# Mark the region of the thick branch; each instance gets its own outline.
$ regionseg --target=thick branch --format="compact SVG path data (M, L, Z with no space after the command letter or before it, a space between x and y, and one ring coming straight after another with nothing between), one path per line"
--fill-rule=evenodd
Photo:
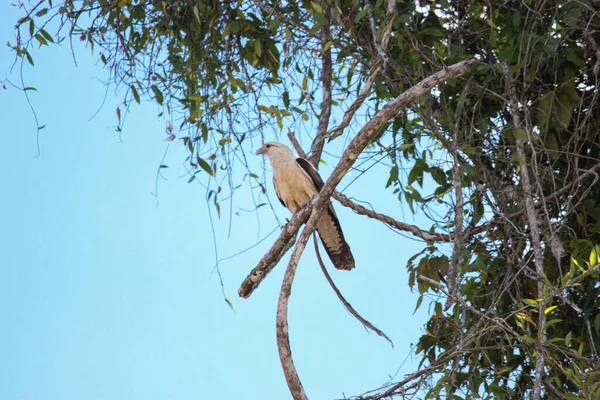
M422 96L434 87L446 80L459 77L465 74L468 70L469 66L476 62L473 60L464 60L446 68L426 78L401 94L393 100L389 102L380 109L371 120L366 123L352 140L344 152L340 160L314 202L314 207L322 209L325 205L323 198L329 198L336 186L354 163L358 157L366 147L386 126L389 120L396 116L402 109Z
M289 338L288 315L288 305L293 281L297 267L303 251L310 236L314 229L315 218L310 218L302 232L293 252L284 276L277 307L276 322L276 330L277 342L280 359L286 380L291 393L294 400L308 400L296 370L293 360ZM313 209L312 215L316 214Z
M245 279L238 291L239 296L243 298L248 298L264 279L269 272L274 268L286 252L290 249L293 244L298 231L300 227L308 218L310 213L310 209L309 205L305 205L302 209L293 215L291 220L283 227L282 231L270 250L265 255L258 264Z
M309 161L318 169L319 164L327 135L328 135L328 129L331 112L332 100L332 66L331 51L327 44L330 42L330 28L327 23L321 27L320 37L322 56L322 69L321 78L323 97L322 101L318 127L316 136L312 144L311 154ZM330 6L327 1L321 2L327 20L330 20Z

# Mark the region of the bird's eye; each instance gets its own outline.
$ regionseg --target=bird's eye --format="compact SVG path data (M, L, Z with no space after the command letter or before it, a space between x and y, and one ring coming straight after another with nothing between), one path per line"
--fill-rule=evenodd
M266 148L270 148L271 146L272 145L268 144L267 143Z

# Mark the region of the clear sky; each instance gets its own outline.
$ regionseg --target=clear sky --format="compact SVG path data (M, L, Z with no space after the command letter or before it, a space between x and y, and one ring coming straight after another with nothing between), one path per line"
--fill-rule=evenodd
M33 399L285 399L290 398L278 357L275 336L275 309L284 266L283 261L248 301L237 297L238 286L273 242L273 235L249 251L220 263L225 293L235 306L233 312L223 300L219 279L213 272L216 258L204 187L188 182L182 163L186 153L180 144L172 144L166 159L165 180L159 180L159 207L154 196L157 170L165 151L165 119L157 117L157 108L151 100L132 107L121 136L115 131L116 109L122 96L101 84L108 76L86 49L76 48L78 67L74 66L68 45L33 50L36 67L24 66L25 85L38 88L29 94L41 124L47 125L40 135L41 156L37 157L35 122L23 93L9 86L0 92L0 108L2 139L0 161L4 175L0 204L0 400ZM416 369L417 363L409 357L410 347L422 333L428 302L413 316L417 296L407 288L406 260L425 245L396 234L379 223L336 205L336 209L356 260L356 269L349 273L329 269L341 290L361 314L387 333L396 345L394 349L384 340L368 332L345 311L325 281L309 244L300 264L290 304L290 337L298 372L310 399L329 399L358 394L381 385L396 373L398 378ZM228 237L229 205L224 203L220 220L213 211L217 253L223 259L255 244L278 225L269 207L259 209L260 230L256 214L242 211L253 207L250 195L242 190L233 200L232 236ZM346 193L398 218L419 224L397 201L391 191L384 192L387 170L375 168L348 188ZM13 26L20 16L8 1L0 3L0 77L20 85L19 64L10 72L13 56L5 42L14 40ZM252 158L256 172L270 176L270 170L263 171L260 157ZM273 207L282 221L290 214L276 202ZM322 172L326 179L336 159L329 158Z

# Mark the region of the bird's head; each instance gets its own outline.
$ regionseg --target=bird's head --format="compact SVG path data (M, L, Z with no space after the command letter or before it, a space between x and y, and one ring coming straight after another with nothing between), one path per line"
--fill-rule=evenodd
M277 142L267 142L261 147L256 151L256 155L264 155L272 159L273 157L277 158L282 156L293 155L291 151L287 146Z

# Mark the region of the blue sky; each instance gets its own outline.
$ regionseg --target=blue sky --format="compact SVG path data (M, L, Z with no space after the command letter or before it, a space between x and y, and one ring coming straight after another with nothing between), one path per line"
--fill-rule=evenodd
M274 241L275 235L245 253L220 263L226 296L233 302L234 312L224 303L218 277L213 272L215 263L214 242L203 186L188 182L182 163L186 153L181 145L171 145L166 160L165 180L159 180L159 207L154 196L156 171L165 150L165 119L157 117L157 108L151 100L132 107L121 136L115 131L116 109L122 96L110 88L104 103L106 74L85 49L76 48L78 67L74 66L69 47L65 45L33 51L36 67L24 66L25 85L38 88L29 94L41 124L47 125L40 135L41 156L37 157L35 122L23 93L9 86L0 92L3 137L0 161L5 176L0 204L0 313L3 323L0 332L0 400L27 399L284 399L290 397L279 362L275 338L275 309L284 266L282 262L248 301L237 297L237 287ZM359 394L387 382L388 375L410 373L418 363L406 356L422 332L428 301L413 315L417 297L407 286L406 260L424 245L394 233L380 224L335 205L356 260L357 268L349 273L330 270L335 281L356 309L389 335L396 345L393 350L385 340L367 332L345 311L325 281L309 245L301 261L290 304L290 338L298 371L310 399L327 399ZM242 191L233 201L232 235L228 237L228 205L224 203L221 220L212 211L219 258L225 258L253 245L278 225L269 207L260 208L260 232L255 214L240 211L253 207L249 194ZM375 168L348 188L347 194L369 202L383 212L419 224L384 188L387 170ZM0 4L0 43L14 40L13 26L20 16L8 1ZM10 73L13 56L8 47L0 47L0 77L19 84L19 65ZM251 160L257 173L270 175L257 156ZM273 207L282 221L290 214L276 202ZM327 177L335 160L328 158L322 174Z

